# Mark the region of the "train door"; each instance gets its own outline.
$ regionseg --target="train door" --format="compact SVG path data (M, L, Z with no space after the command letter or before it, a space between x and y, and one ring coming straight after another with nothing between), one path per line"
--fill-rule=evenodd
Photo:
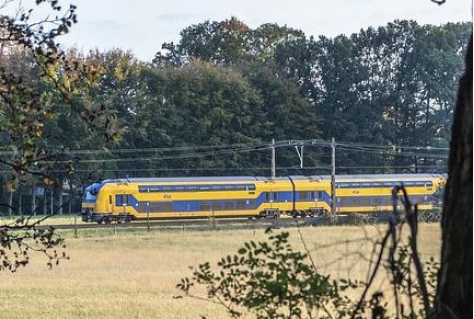
M309 192L309 200L312 204L312 205L309 209L309 213L311 217L324 215L325 210L324 205L323 192L319 190L314 190Z
M273 191L270 191L266 192L265 200L268 205L267 207L272 208L273 208L275 201L276 203L277 197L277 193Z
M109 202L112 209L111 212L115 214L127 214L127 208L129 200L128 199L128 195L126 194L116 194L115 197L115 205L113 205L113 202ZM112 196L110 196L111 200L113 200Z
M265 194L265 202L263 214L264 217L277 217L279 216L279 212L278 203L277 205L278 197L277 199L278 194L275 190L269 189Z
M110 194L108 195L107 204L107 210L106 208L107 213L112 213L112 215L115 211L115 204L114 199L112 194Z
M318 202L319 202L322 196L321 193L321 191L311 191L313 192L309 192L310 200L312 200L315 206L317 206Z

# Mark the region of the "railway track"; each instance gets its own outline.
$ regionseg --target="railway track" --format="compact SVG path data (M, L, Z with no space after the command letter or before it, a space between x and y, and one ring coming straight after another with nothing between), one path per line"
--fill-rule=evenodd
M55 229L71 230L76 229L96 229L119 228L144 228L163 229L182 228L199 230L214 229L227 229L250 228L285 227L291 221L296 222L292 219L260 219L256 220L242 219L186 219L186 220L136 221L129 223L113 223L107 224L85 223L68 224L48 225L37 225L36 229L53 227Z
M164 229L209 230L249 229L281 228L298 227L332 226L339 225L351 225L374 224L387 223L390 214L386 213L381 215L367 214L365 215L361 214L339 215L335 218L325 217L286 218L264 219L232 218L215 218L193 219L165 220L136 221L129 223L119 223L101 224L80 222L71 224L41 225L34 226L37 229L42 229L50 228L66 230L89 229L116 229L120 228L137 229L144 228L157 230ZM419 222L439 222L440 214L432 215L420 215Z
M287 218L264 219L232 218L187 219L171 220L165 220L135 221L128 223L112 223L108 224L86 223L81 222L73 224L40 225L35 228L49 228L69 230L78 229L96 229L119 228L137 228L168 229L179 228L196 230L241 229L262 229L270 227L275 228L301 227L333 225L356 224L382 222L387 219L379 219L364 217L354 218L354 216L338 216L337 219L333 219L325 217Z
M269 227L276 228L301 227L324 225L325 218L318 217L310 218L287 218L265 219L249 219L245 218L237 219L232 218L208 219L194 219L172 220L164 220L136 221L129 223L113 223L107 224L85 223L46 225L36 225L37 229L53 227L55 229L69 230L80 229L90 229L139 228L162 229L177 229L202 230L248 229L264 229Z

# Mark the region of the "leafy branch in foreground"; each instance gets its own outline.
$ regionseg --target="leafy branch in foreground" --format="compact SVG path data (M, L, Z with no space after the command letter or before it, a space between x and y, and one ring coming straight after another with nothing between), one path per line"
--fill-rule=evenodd
M48 226L40 226L41 219L31 223L29 218L20 218L10 225L2 225L0 229L0 270L7 270L12 272L16 272L18 268L26 266L30 261L30 252L36 252L43 253L46 257L46 264L50 269L59 264L61 259L69 260L69 257L64 250L66 247L64 239L56 234L54 227Z
M191 293L191 288L195 285L204 285L207 290L207 298L223 305L234 318L240 317L244 308L255 312L258 318L312 318L317 311L322 313L321 318L331 318L334 311L341 317L348 314L353 307L349 298L341 294L345 290L360 287L362 283L348 279L339 281L331 280L329 276L319 274L311 263L307 262L308 254L294 251L288 241L289 235L288 231L268 236L269 242L246 242L236 255L229 255L216 264L221 270L217 272L212 271L209 263L200 264L191 278L183 278L177 287L188 296L201 298ZM267 233L271 234L270 228Z
M28 179L36 181L40 179L60 194L65 177L70 180L74 177L75 164L80 160L67 152L69 146L67 141L57 143L55 136L69 133L72 127L67 126L64 130L57 125L58 119L76 119L81 129L90 130L102 135L105 144L116 143L120 138L123 130L117 123L115 111L107 108L105 104L96 104L84 99L84 92L98 85L102 70L94 64L87 64L80 57L65 53L61 48L57 39L68 32L77 21L75 4L64 8L55 0L36 0L27 9L22 1L8 1L0 5L0 125L1 129L0 144L6 146L0 155L0 166L3 170L2 178L9 185L25 183ZM37 251L46 254L50 268L67 255L58 253L54 248L64 246L63 240L58 237L52 228L43 228L36 223L30 224L24 220L20 220L11 225L0 225L0 269L15 271L20 267L29 264L29 251ZM10 191L9 214L12 210L12 191Z

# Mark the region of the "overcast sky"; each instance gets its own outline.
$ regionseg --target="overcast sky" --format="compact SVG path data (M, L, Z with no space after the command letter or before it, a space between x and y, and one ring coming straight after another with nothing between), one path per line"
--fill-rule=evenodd
M129 50L138 58L144 61L150 61L164 42L178 41L180 31L189 26L207 21L221 21L234 16L253 29L265 23L275 23L302 30L306 35L333 37L340 34L350 35L370 26L382 26L397 19L404 20L414 20L421 24L431 24L438 25L450 22L472 21L472 0L448 0L440 6L428 0L231 0L173 0L169 1L155 0L137 0L133 1L117 0L77 0L71 2L77 5L78 24L74 25L70 34L60 38L59 42L69 47L73 46L85 53L94 48L104 51L114 48Z

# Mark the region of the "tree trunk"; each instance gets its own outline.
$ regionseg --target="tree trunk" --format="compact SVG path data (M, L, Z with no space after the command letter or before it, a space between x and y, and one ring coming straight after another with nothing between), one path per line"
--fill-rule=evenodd
M446 187L441 225L442 231L441 265L438 277L438 284L435 305L434 318L473 318L473 312L473 230L473 204L473 171L472 167L473 161L472 151L473 143L472 131L473 127L472 80L472 62L473 56L471 35L465 62L465 72L459 83L458 97L455 109L450 149L448 172L448 179Z

